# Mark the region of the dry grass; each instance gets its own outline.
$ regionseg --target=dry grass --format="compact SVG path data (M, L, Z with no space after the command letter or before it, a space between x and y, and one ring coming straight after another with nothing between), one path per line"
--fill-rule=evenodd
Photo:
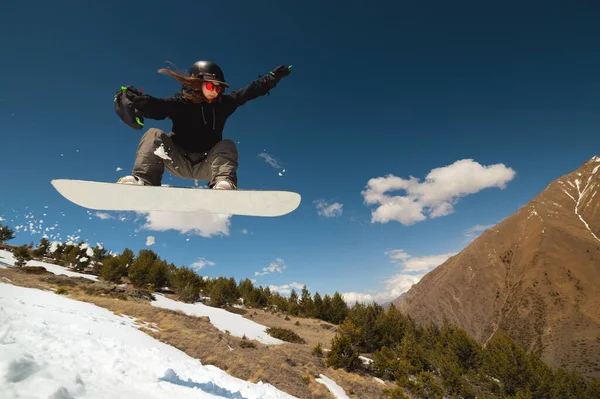
M306 344L265 345L260 342L233 337L217 329L205 318L187 316L183 312L153 307L147 300L136 298L121 299L104 296L88 295L83 288L91 283L71 278L57 278L51 274L35 275L22 273L15 269L0 269L0 281L10 280L12 284L33 288L46 289L54 291L60 286L65 286L68 290L67 296L73 299L91 303L109 310L118 315L125 315L136 318L140 324L149 323L149 328L139 328L149 335L181 350L205 364L213 365L236 377L255 383L259 381L272 384L279 389L299 398L329 399L333 397L324 385L314 380L322 373L340 385L351 398L383 398L382 391L383 386L368 375L364 376L327 368L323 359L312 355L312 349L319 341L327 349L335 333L335 328L323 328L321 320L291 318L289 322L268 312L250 310L243 316L266 326L291 329L307 341ZM253 343L256 347L242 347L249 343ZM296 320L300 320L299 326L295 325Z

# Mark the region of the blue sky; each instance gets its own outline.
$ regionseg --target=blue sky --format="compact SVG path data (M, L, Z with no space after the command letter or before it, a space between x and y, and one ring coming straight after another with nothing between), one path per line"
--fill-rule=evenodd
M115 250L150 248L177 266L195 264L201 275L256 279L256 285L277 286L282 292L306 284L311 293L349 293L348 299L391 300L451 254L458 253L483 229L514 213L552 181L600 153L600 48L599 6L593 2L484 5L473 2L398 5L394 2L303 2L292 5L285 2L200 2L107 1L75 6L73 2L4 2L0 7L0 128L3 166L0 200L0 218L19 232L11 244L38 242L47 227L51 238L83 240ZM240 153L239 188L296 190L304 200L294 213L278 218L199 216L195 218L162 215L89 211L65 200L49 185L52 178L115 181L131 170L141 133L125 126L113 111L112 98L121 85L133 85L156 97L169 96L180 89L176 80L156 72L170 61L182 69L203 58L220 64L231 87L239 89L280 64L293 65L293 72L268 95L245 104L229 120L223 135L236 141ZM172 177L167 171L162 183L172 185L195 184ZM170 130L170 121L147 121L145 126Z

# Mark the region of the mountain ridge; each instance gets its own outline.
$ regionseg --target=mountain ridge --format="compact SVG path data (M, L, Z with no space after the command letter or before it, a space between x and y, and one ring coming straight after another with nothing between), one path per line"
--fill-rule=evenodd
M461 326L480 343L486 344L495 333L501 331L508 332L521 346L539 352L547 363L556 367L575 368L587 375L600 376L600 287L600 194L600 156L594 156L574 171L556 179L517 212L485 231L463 250L426 275L406 293L405 298L397 298L392 303L420 323L434 322L440 325L444 318Z

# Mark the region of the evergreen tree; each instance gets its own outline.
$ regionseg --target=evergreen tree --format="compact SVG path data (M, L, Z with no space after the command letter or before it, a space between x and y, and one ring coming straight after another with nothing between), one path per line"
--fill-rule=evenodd
M132 265L135 257L133 252L131 249L127 248L118 256L119 259L121 264L127 269Z
M431 368L430 361L426 355L426 352L422 344L418 339L418 332L414 329L408 329L403 339L398 348L401 358L406 361L409 374L416 374L422 371L432 371Z
M248 303L248 298L250 294L254 291L254 286L251 280L247 278L241 280L238 287L239 292L241 297L244 301L245 305L247 301Z
M532 376L531 371L530 364L524 350L520 347L505 333L497 333L487 344L483 352L483 369L485 373L500 380L502 384L503 395L510 396L516 395L517 391L521 390L525 391Z
M45 238L41 238L40 242L36 249L33 252L34 256L39 257L46 255L50 247L50 243L48 239L44 237Z
M168 274L169 286L178 296L179 300L192 303L197 301L199 297L201 289L204 285L201 277L196 272L189 268L185 267L180 267L173 270Z
M301 315L300 314L300 307L298 303L298 296L297 292L293 289L292 289L288 300L287 311L290 315L295 316Z
M323 308L323 300L321 296L318 292L316 292L313 299L313 304L314 304L313 308L313 312L312 316L319 319L323 319L324 315Z
M78 263L78 259L80 255L80 248L72 244L68 244L67 246L66 244L63 254L63 262L64 260L66 266L71 267L76 267Z
M29 252L29 248L28 245L24 244L23 245L16 247L14 251L14 255L15 261L14 265L19 267L24 266L25 266L28 261L32 259L32 258Z
M440 340L450 354L456 357L457 362L461 375L472 369L478 369L482 363L481 346L468 336L464 330L454 325L450 325L447 321L442 327L440 334Z
M342 368L349 372L354 371L359 369L361 365L358 352L353 347L349 337L342 334L336 334L336 336L332 339L330 351L326 354L326 365L335 369Z
M0 243L3 243L7 241L11 240L15 238L15 233L13 229L12 229L7 225L0 224Z
M282 296L279 292L272 293L269 299L268 304L270 307L282 312L287 310L288 302L286 298Z
M305 284L302 289L299 303L300 311L303 317L310 317L314 312L314 303L309 291L308 292L307 288Z
M168 281L168 275L167 262L164 260L156 259L152 264L148 272L148 283L153 284L155 289L159 290L163 288L167 285Z
M393 304L390 304L386 312L378 319L379 329L381 333L379 345L383 346L387 346L391 347L401 342L403 338L406 328L406 319L397 309Z
M323 297L322 316L323 314L322 320L330 322L333 322L333 316L332 301L331 297L327 294Z
M240 296L237 284L233 277L230 278L218 277L211 282L210 294L209 295L211 299L211 306L218 307L225 306L225 305L237 303Z
M121 262L120 257L114 257L110 256L105 258L100 269L100 276L103 280L117 284L121 282L121 278L127 275L127 270L125 266Z
M392 380L397 380L402 376L407 376L407 370L397 352L387 346L384 346L374 352L373 357L373 370L375 375L383 379Z
M138 252L138 256L134 260L130 267L128 269L128 275L129 279L134 286L139 287L146 287L150 283L149 278L149 272L154 262L158 259L158 255L154 251L146 249L143 249Z
M103 261L107 255L107 250L101 246L96 246L92 248L93 252L92 260L95 262L99 263L103 262Z
M339 324L342 323L348 313L348 307L346 303L343 299L341 295L336 291L333 296L331 300L331 317L330 321L335 324Z
M554 398L564 398L587 399L591 396L587 396L588 392L588 387L584 376L576 370L572 371L568 371L562 368L558 368L554 374L554 382L551 397Z

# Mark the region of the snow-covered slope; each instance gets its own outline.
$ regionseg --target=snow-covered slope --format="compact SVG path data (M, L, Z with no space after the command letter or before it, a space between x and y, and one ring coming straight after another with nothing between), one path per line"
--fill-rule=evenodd
M3 386L0 390L0 398L146 398L163 398L167 397L190 398L293 398L268 384L255 384L235 378L214 366L206 366L182 352L153 338L136 328L135 322L129 318L116 316L112 312L91 304L77 301L49 292L0 283L0 377Z

